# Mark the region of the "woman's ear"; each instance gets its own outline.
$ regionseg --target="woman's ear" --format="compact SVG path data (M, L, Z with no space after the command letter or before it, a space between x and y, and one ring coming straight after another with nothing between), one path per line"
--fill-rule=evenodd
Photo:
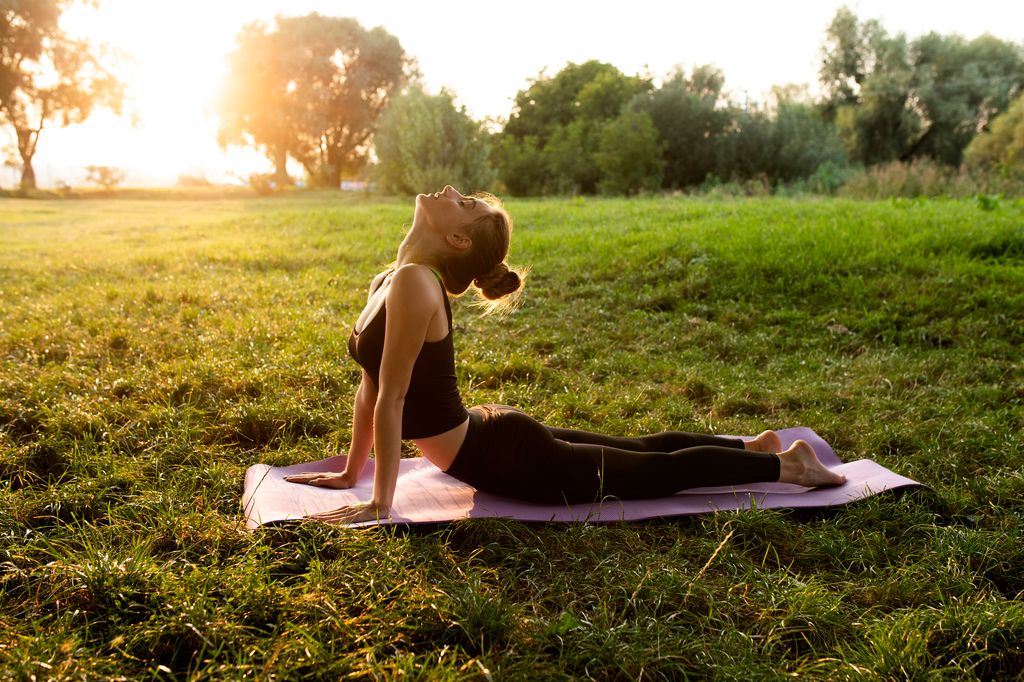
M469 236L458 232L451 232L446 235L446 240L449 245L457 250L464 251L469 249L472 245L472 241Z

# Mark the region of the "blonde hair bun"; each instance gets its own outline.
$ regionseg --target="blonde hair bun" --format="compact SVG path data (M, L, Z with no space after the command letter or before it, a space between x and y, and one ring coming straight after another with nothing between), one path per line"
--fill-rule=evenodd
M487 300L496 300L515 292L521 287L522 279L518 273L509 269L505 263L499 263L486 275L475 279L473 283L481 292Z

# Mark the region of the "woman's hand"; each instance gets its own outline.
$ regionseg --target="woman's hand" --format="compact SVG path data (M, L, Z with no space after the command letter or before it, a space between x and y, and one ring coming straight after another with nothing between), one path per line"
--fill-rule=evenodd
M390 510L383 508L376 503L372 501L365 503L351 505L307 516L305 520L315 520L329 523L348 524L366 521L382 520L390 518Z
M285 476L284 479L289 482L336 489L347 489L353 487L356 483L356 478L347 472L307 472Z

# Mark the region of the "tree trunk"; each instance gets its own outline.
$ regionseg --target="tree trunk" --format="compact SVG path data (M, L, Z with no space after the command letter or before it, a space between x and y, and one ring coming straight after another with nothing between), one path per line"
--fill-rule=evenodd
M328 187L339 190L341 182L341 170L339 166L335 164L328 164L322 170L322 176L321 180L324 187Z
M926 140L931 136L935 129L935 125L931 125L909 148L900 155L899 160L902 162L907 162L911 161Z
M34 156L39 135L42 129L42 124L41 122L39 128L35 130L27 129L16 127L16 134L19 154L22 160L22 175L20 187L23 190L32 190L36 189L36 178L34 170L32 166L32 160Z
M28 160L23 159L23 167L20 188L22 190L32 190L36 189L36 179L31 160L31 158L27 159Z
M281 188L290 185L291 181L287 172L287 152L283 150L276 150L273 154L273 160L275 171L274 180L278 187Z
M311 187L332 188L336 189L340 188L341 176L341 169L338 165L318 162L314 161L313 163L303 164Z

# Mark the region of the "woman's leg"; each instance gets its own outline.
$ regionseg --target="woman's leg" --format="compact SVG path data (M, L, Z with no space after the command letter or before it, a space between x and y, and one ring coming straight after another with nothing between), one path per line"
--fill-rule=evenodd
M599 473L601 495L626 499L639 499L671 495L685 489L708 486L739 485L749 483L779 481L780 461L778 455L744 450L740 447L724 447L716 445L698 445L670 452L639 452L598 445L565 443L578 456L585 456Z
M537 502L556 503L590 502L605 496L632 499L666 496L693 487L732 485L783 480L804 485L834 485L842 482L842 478L822 467L809 445L801 441L780 455L744 450L742 441L732 439L729 446L701 444L669 452L645 452L616 447L610 443L630 444L633 440L576 432L569 436L603 442L572 443L553 436L565 430L551 429L518 410L502 406L488 406L471 410L471 424L466 443L448 472L484 491Z
M683 435L686 443L725 440L729 445L699 444L669 452L648 452L628 449L617 445L646 447L657 440L674 441L677 436L660 434L646 439L624 439L546 427L522 412L505 406L486 406L473 409L467 442L448 472L481 490L523 499L553 503L589 502L605 496L633 499L670 495L686 488L779 480L779 461L778 456L744 450L742 440ZM596 442L573 443L557 438L555 434Z
M686 432L670 431L638 437L619 437L572 429L545 426L554 438L575 444L586 444L599 445L637 452L671 452L697 446L715 446L731 448L744 449L745 445L742 439Z
M715 445L723 447L732 447L768 453L777 453L782 450L779 436L773 431L769 430L764 431L757 436L746 440L736 438L676 431L672 431L634 438L609 436L585 431L553 427L548 427L554 437L572 443L585 443L602 445L640 452L670 452L700 445Z

